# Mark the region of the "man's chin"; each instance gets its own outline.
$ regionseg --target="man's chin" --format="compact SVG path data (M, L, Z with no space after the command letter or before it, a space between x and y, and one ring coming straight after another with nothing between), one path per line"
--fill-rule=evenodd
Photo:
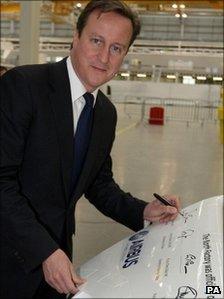
M98 80L92 80L90 83L90 85L96 89L97 88L101 86L110 80L111 79L100 79Z

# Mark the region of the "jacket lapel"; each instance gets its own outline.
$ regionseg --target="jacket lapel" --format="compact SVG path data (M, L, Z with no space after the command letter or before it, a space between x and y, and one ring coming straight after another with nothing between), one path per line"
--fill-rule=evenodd
M70 186L73 157L73 122L72 103L69 80L66 63L66 58L61 61L57 63L50 65L50 84L52 87L52 91L50 94L50 99L54 115L60 153L62 175L64 186L65 196L66 200L69 200L70 192Z

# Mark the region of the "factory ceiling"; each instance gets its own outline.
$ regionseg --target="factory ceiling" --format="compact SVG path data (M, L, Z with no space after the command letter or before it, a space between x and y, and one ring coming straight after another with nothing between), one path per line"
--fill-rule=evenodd
M195 70L201 71L201 73L210 72L223 73L223 65L222 61L223 47L223 0L205 0L201 1L193 0L175 0L153 1L142 0L134 1L124 1L140 14L142 25L142 29L141 34L136 41L134 45L130 50L124 65L130 68L139 68L148 70L154 66L160 68L182 68L191 72ZM40 21L40 51L61 56L65 55L69 49L72 38L75 23L80 12L89 1L80 0L78 1L42 1ZM21 7L19 1L0 1L1 17L1 42L10 43L14 50L11 52L18 56L19 33L18 28ZM188 17L183 19L175 17L179 14L182 17L185 13Z
M201 1L193 0L165 0L167 1L161 0L139 0L137 1L127 0L126 3L137 10L142 11L157 11L164 12L176 10L173 7L173 5L177 4L177 8L184 4L186 10L193 9L204 9L223 10L223 0L205 0ZM77 1L42 1L42 6L49 6L54 14L59 15L66 15L71 13L74 9L74 7L77 8L85 6L89 2L84 0ZM20 5L19 1L1 1L0 7L2 14L7 14L19 13L20 9Z

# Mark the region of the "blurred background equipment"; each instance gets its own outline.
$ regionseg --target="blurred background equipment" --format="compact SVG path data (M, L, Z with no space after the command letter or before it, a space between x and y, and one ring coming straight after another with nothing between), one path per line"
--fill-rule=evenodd
M197 84L222 84L222 82L213 80L214 76L223 77L223 1L216 0L204 1L191 0L179 1L125 1L139 14L142 24L142 30L134 44L130 49L121 69L118 79L123 79L121 73L128 69L130 74L130 80L148 80L156 82L173 82L173 78L168 78L167 75L175 75L174 82L183 82L183 76L192 75ZM40 16L38 25L32 25L33 31L39 31L39 63L59 61L61 57L68 55L77 18L88 1L79 1L40 1ZM28 6L28 1L1 1L1 42L10 45L7 56L1 52L2 63L6 65L20 65L20 43L23 36L28 34L31 27L27 26L27 31L21 35L20 28L23 2ZM34 6L36 1L29 1L30 5ZM138 74L143 74L142 78Z

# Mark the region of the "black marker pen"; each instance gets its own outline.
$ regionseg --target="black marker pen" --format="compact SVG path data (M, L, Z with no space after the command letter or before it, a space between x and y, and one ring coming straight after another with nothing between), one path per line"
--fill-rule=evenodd
M153 196L162 203L167 206L176 207L174 206L168 202L168 200L161 196L156 193L153 193ZM179 214L184 217L184 215L180 212L178 211Z

